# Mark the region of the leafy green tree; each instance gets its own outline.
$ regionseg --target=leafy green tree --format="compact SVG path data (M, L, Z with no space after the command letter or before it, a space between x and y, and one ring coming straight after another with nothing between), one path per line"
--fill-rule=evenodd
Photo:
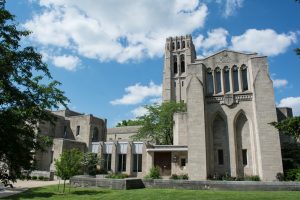
M63 189L63 194L65 191L65 182L73 176L78 175L82 173L82 169L83 153L81 152L77 149L70 149L72 150L63 151L63 152L58 160L55 160L56 175L61 178L64 182Z
M133 136L133 139L137 140L146 139L157 144L169 145L173 143L173 128L174 124L173 117L174 113L178 112L182 112L186 111L186 106L183 102L179 103L173 101L169 102L165 102L160 105L156 104L144 107L147 109L147 114L138 118L142 123L141 127L136 135Z
M288 135L292 137L296 140L298 140L300 137L300 117L299 116L295 117L288 118L280 122L275 122L269 123L276 128L282 133Z
M49 121L53 122L55 119L48 110L56 108L60 105L66 105L67 98L64 96L64 92L58 89L60 83L53 80L46 64L42 62L42 56L32 47L21 47L21 39L25 38L31 33L26 30L19 30L15 21L15 17L8 11L4 8L5 1L1 0L0 7L0 162L8 164L9 176L0 176L10 180L15 181L16 175L19 175L21 169L30 169L32 163L34 151L43 149L45 145L51 143L50 139L36 134L36 128L39 121ZM0 170L0 173L8 173L4 170Z
M97 165L101 165L102 159L98 158L97 155L97 154L90 152L83 154L82 166L83 164L84 172L87 174L92 175L96 175L97 171Z
M142 125L142 121L137 119L136 120L132 120L130 119L128 120L123 120L116 125L116 127L131 126L137 126Z

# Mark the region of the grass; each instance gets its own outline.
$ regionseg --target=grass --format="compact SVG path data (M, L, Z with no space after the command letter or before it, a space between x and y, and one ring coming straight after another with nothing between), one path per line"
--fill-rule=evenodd
M36 200L41 199L45 200L46 198L56 200L62 199L79 200L81 199L86 200L92 199L119 200L153 200L166 200L170 199L175 200L184 199L188 200L195 199L203 200L207 199L212 200L257 200L261 199L268 200L277 200L281 199L288 200L299 200L300 195L300 191L256 191L252 192L240 191L228 191L206 190L185 190L163 189L149 189L127 190L114 190L94 188L71 188L70 194L68 194L68 189L66 190L66 194L62 194L57 191L57 186L46 186L48 187L35 188L16 195L5 198L6 199L11 199L16 200L27 199Z

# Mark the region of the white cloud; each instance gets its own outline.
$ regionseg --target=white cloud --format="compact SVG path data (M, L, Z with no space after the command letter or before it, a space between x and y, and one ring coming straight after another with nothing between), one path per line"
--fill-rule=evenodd
M52 59L54 65L60 68L63 68L70 71L75 71L80 63L80 59L78 57L69 55L64 55L60 56L53 56Z
M148 113L148 110L142 106L140 106L138 107L131 111L131 112L134 116L136 118L144 115Z
M137 104L143 102L146 98L151 97L160 97L162 92L162 87L161 85L157 85L155 84L151 81L148 86L144 86L139 83L136 84L125 88L126 93L122 98L114 100L110 102L113 105L130 105Z
M240 9L243 5L244 0L216 0L216 2L223 5L222 7L223 11L223 15L224 17L228 17L234 14L239 7Z
M288 84L288 81L284 79L274 79L273 81L273 85L275 88L279 88L284 87Z
M207 32L207 38L203 38L205 37L202 35L198 35L194 40L195 48L198 50L202 51L202 52L203 55L207 55L211 53L226 47L227 45L227 40L228 32L226 29L222 28L217 28Z
M299 116L300 114L300 97L289 97L281 99L280 104L279 102L278 107L290 107L294 110L293 111L294 116Z
M43 8L30 21L25 22L25 27L33 32L32 37L33 40L45 46L60 47L70 50L74 50L79 55L100 60L101 62L115 60L119 62L126 62L132 60L139 60L145 58L151 58L163 55L164 43L166 37L191 33L197 29L203 27L206 17L208 13L206 5L197 0L179 0L175 1L163 0L142 0L138 1L132 0L125 1L121 0L109 1L83 0L40 0L39 5Z
M232 45L230 48L234 50L241 51L256 52L264 55L271 56L275 56L277 55L285 52L289 46L297 41L297 37L295 32L285 33L280 34L271 29L258 30L256 29L248 29L245 33L239 36L233 36L231 39Z

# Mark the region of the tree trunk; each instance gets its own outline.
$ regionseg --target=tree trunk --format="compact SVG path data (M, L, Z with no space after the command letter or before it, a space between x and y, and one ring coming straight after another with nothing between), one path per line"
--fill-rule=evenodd
M65 193L65 184L66 180L64 180L63 193Z

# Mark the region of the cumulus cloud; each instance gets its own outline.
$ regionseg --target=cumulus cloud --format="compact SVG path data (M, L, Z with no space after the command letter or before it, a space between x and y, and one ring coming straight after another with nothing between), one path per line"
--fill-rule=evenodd
M33 31L32 40L37 42L42 45L71 50L84 57L97 59L102 62L114 60L122 63L133 60L140 60L144 58L151 58L163 55L164 43L166 37L191 33L197 29L203 27L206 17L208 13L206 5L197 0L179 0L175 1L163 0L143 0L137 1L131 0L125 1L121 0L107 1L85 0L40 0L41 12L35 14L35 16L24 24L26 28Z
M281 99L280 104L279 102L278 107L290 107L294 110L293 111L294 116L300 116L300 97L289 97Z
M283 79L275 79L274 78L273 83L274 88L281 88L287 86L288 82L287 80Z
M248 29L245 33L239 36L233 36L231 39L232 46L230 48L234 50L241 51L256 52L264 55L271 56L275 56L279 54L284 53L291 44L296 43L297 39L297 35L295 32L285 33L278 33L275 31L271 29L265 29L261 30L253 29Z
M130 105L142 103L146 98L153 97L160 97L162 92L162 87L161 85L157 85L155 84L151 81L148 86L144 86L139 83L135 84L124 89L126 93L122 98L114 100L110 102L113 105Z
M80 59L78 57L69 55L63 55L61 56L54 56L52 57L52 61L54 65L60 68L63 68L70 71L75 71L80 63Z
M142 116L148 113L148 110L142 106L140 106L138 107L131 111L131 112L135 118Z
M194 40L195 48L198 50L202 51L202 53L204 56L221 49L227 47L227 38L228 34L229 34L227 30L223 28L218 28L207 32L207 36L206 38L202 35L201 34L197 36Z

